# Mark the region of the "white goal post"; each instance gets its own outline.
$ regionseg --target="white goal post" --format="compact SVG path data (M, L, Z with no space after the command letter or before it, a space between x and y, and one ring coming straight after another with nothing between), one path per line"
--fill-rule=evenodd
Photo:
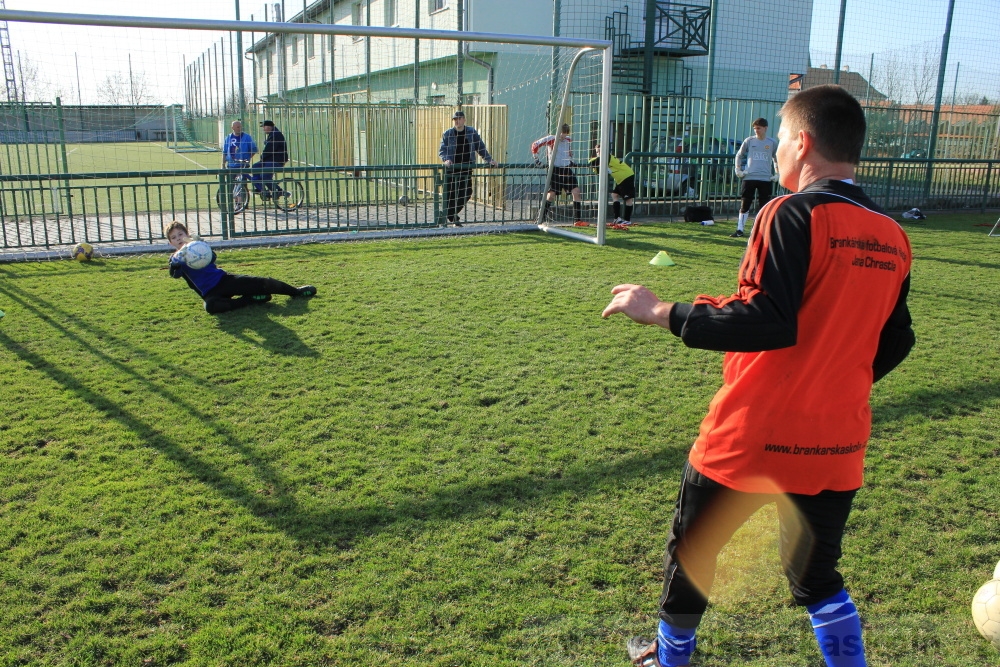
M586 139L589 144L595 135L602 144L610 145L610 93L612 65L612 43L606 40L491 33L466 31L348 25L336 23L237 21L221 20L181 19L24 11L0 9L0 21L63 25L120 28L155 29L171 31L205 31L253 34L347 36L360 40L364 38L378 38L445 41L449 42L499 44L576 49L580 50L573 62L573 67L584 53L596 54L602 59L599 75L595 71L590 99L596 98L591 107L599 107L599 122L591 124L591 136ZM586 234L542 223L538 228L548 233L599 245L604 245L608 194L608 157L612 151L601 151L597 168L597 182L592 184L591 193L596 189L596 235ZM168 129L167 143L177 148L184 138L176 128L175 111L172 106L164 109L164 122ZM572 67L566 72L558 118L560 123L566 115L573 71ZM552 164L551 158L544 187L548 188L551 178ZM538 124L547 116L544 108L536 114ZM551 111L560 103L555 99L548 99ZM461 56L476 63L475 56Z

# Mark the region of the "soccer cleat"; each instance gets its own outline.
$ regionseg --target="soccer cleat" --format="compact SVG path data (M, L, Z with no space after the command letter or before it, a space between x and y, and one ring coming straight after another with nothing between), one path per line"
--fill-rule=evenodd
M267 302L272 300L272 294L256 294L249 297L255 302L261 302L259 303Z
M638 667L662 667L658 659L657 653L658 649L656 640L652 640L641 637L633 637L628 640L626 645L630 661L634 665Z
M620 217L616 217L611 224L615 225L618 224L623 224L626 222Z
M309 285L297 287L297 292L296 296L301 297L311 297L316 295L317 291L316 287Z
M458 220L456 216L453 223L455 227L462 227L463 225Z
M743 237L745 235L743 231L738 229L736 231L729 235L730 237L735 238Z

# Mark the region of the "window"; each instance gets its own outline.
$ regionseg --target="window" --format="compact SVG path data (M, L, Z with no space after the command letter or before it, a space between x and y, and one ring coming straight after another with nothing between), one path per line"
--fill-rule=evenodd
M384 6L384 25L390 27L397 24L397 15L396 0L383 0Z
M266 76L270 77L272 73L273 61L273 53L269 49L264 56L262 56L263 63L261 63L263 69L264 69Z
M362 2L356 2L352 4L352 25L357 26L361 26L365 25L364 15L362 12ZM356 42L361 41L363 37L354 36L352 41Z
M306 54L309 59L315 56L315 34L309 34L305 36L306 44Z
M298 61L299 43L299 39L297 35L292 38L291 49L291 58L292 64L296 64Z
M428 97L429 103L433 105L445 105L445 95L433 95Z
M429 13L433 13L448 8L448 0L429 0Z

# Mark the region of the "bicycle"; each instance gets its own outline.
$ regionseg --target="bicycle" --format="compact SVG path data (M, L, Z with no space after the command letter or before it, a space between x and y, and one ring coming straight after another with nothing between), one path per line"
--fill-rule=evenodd
M259 193L261 197L264 201L270 200L275 204L276 208L285 211L290 211L295 210L303 204L305 197L305 188L301 182L289 176L286 176L269 182L275 187L270 191L264 190Z
M285 211L295 210L301 206L305 198L305 188L301 182L291 177L284 177L280 179L260 183L273 185L273 189L256 192L264 202L270 201L274 203L276 208ZM243 212L248 204L253 181L250 174L243 170L250 166L249 160L240 161L240 172L233 177L234 182L232 191L233 213L238 214ZM217 202L221 208L223 204L223 193L221 189L217 194Z
M241 170L249 167L249 160L240 161L241 171L233 177L234 182L232 191L233 213L238 214L244 211L249 200L249 184L251 180L250 175ZM224 193L221 187L216 196L217 203L221 209L224 207Z

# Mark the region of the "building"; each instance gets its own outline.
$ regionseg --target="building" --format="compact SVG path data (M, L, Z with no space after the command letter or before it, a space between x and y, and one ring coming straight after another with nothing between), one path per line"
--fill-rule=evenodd
M747 132L752 117L773 117L788 93L789 75L807 71L812 0L755 0L752 12L742 0L718 0L712 88L709 92L710 0L692 0L692 4L661 0L628 3L624 0L559 0L555 3L519 0L316 0L288 21L381 26L608 39L614 43L614 140L619 154L632 150L672 150L677 137L709 134L724 143ZM254 97L272 103L287 102L443 105L503 105L506 109L510 146L522 146L549 130L557 122L549 110L550 100L559 101L567 60L546 47L464 43L459 59L459 42L420 40L418 48L413 41L366 37L270 34L252 39ZM587 143L593 140L596 104L575 96L575 122L588 128ZM774 37L777 26L799 27L782 32L780 41ZM518 147L507 159L526 159ZM554 18L553 5L561 8Z

